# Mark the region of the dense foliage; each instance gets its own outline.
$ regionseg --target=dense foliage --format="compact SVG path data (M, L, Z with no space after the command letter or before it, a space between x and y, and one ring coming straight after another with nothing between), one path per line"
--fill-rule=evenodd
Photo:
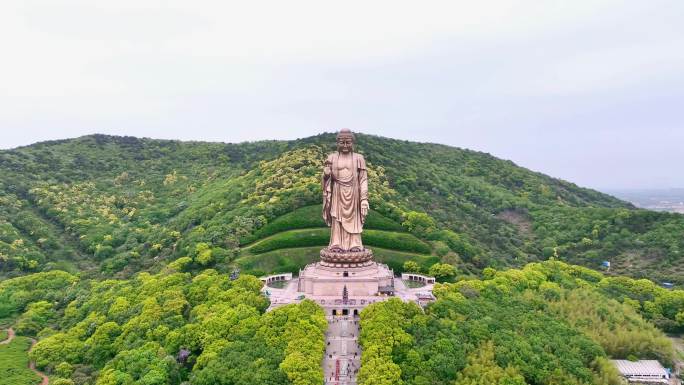
M253 276L244 275L233 281L213 270L205 270L194 276L180 271L183 263L174 263L163 272L153 275L141 273L128 280L82 280L61 272L40 273L4 281L0 285L0 297L9 304L4 312L16 315L17 333L39 336L40 340L29 355L38 365L54 377L70 380L77 384L179 384L185 380L193 384L317 384L323 380L320 359L324 350L323 333L327 326L322 310L312 302L286 306L264 314L268 301L260 292L262 283Z
M405 384L621 384L619 376L607 359L634 357L658 359L671 366L674 355L669 339L639 316L629 299L622 303L610 298L604 287L609 279L591 270L554 261L530 264L520 270L513 269L500 272L488 268L484 280L462 280L456 283L439 285L435 290L438 300L429 306L424 313L415 305L395 300L373 304L361 313L361 342L364 351L358 383L366 385Z
M321 358L324 352L324 332L327 326L321 307L307 300L264 313L269 301L260 293L262 283L253 276L242 275L235 281L211 268L193 274L184 271L192 264L191 258L179 258L158 274L140 273L130 279L114 280L81 279L61 271L37 273L0 282L5 323L10 320L20 334L37 336L40 340L29 357L61 384L198 384L317 384L322 381ZM361 313L362 364L358 383L367 385L392 384L619 384L617 374L607 358L653 358L671 366L674 356L671 343L649 320L676 333L684 329L684 290L666 290L647 280L607 276L589 269L552 260L507 270L484 269L482 279L463 279L435 286L436 301L425 309L396 299L372 304ZM453 265L436 263L429 270L445 272L445 279L453 279ZM407 261L406 270L422 270L418 263ZM12 354L19 356L23 352L15 349Z

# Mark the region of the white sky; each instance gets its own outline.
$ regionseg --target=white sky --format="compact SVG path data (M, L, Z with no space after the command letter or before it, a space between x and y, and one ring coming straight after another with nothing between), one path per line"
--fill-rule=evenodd
M527 167L586 186L601 188L656 188L684 186L684 0L551 1L249 1L57 1L8 0L0 4L0 149L41 141L95 133L232 142L263 139L292 139L347 127L357 131L410 140L437 142L485 151Z

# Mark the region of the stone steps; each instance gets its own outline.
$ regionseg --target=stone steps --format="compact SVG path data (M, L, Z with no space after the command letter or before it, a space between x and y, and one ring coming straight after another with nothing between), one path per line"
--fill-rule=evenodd
M359 326L359 317L349 316L328 316L328 329L326 332L326 350L322 365L324 376L324 383L332 385L356 385L356 372L360 366L361 349L358 344Z

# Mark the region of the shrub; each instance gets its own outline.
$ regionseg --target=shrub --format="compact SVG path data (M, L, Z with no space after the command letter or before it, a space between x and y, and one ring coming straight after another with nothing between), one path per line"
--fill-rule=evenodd
M329 240L329 231L326 229L311 229L309 230L303 230L283 232L275 235L269 238L259 242L250 248L251 252L258 254L274 250L285 248L315 246L322 246L327 244Z
M431 254L431 249L429 245L412 235L407 233L391 232L376 230L368 230L363 232L363 240L364 244L388 249L427 254Z
M410 261L406 261L403 265L403 271L406 272L420 273L421 270L419 265L415 261L409 260Z
M449 264L441 263L436 263L429 268L428 274L432 276L441 281L450 280L456 275L457 271L455 267Z

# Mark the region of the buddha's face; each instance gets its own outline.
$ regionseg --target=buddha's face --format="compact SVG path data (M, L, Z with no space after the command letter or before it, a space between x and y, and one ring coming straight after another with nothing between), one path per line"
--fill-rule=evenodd
M344 153L348 153L352 151L353 151L353 139L350 137L340 137L337 139L337 143L338 151Z

